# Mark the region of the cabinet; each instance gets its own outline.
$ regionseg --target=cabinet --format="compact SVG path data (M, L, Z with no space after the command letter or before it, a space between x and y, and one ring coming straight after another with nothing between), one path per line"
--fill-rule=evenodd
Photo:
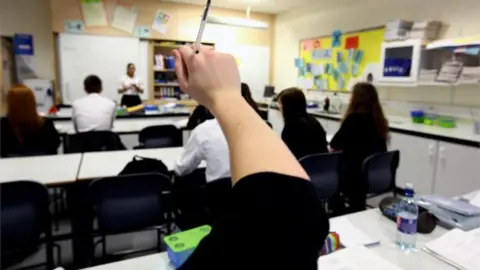
M480 148L466 146L444 142L440 142L439 145L438 155L436 169L436 177L433 192L436 194L447 196L449 197L456 196L480 189Z
M435 140L422 138L422 137L406 135L392 132L390 134L391 138L390 139L389 150L400 150L400 158L399 167L397 171L396 182L397 187L404 188L407 183L412 183L416 192L420 194L431 194L433 191L433 185L435 177L436 156L438 147L438 142Z

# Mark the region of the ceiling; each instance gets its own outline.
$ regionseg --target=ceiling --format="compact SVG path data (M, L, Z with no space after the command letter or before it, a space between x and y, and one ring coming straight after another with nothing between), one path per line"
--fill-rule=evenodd
M283 12L309 3L316 2L315 0L212 0L212 6L216 7L236 9L246 10L249 5L252 11L257 12L272 13L276 14L277 13ZM165 2L186 3L192 4L203 5L206 3L206 0L164 0Z

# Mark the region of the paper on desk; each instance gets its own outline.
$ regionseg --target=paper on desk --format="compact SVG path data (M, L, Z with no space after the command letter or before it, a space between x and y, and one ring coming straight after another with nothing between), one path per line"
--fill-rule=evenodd
M460 269L467 270L476 270L480 269L480 230L478 229L467 232L458 229L453 229L437 239L426 244L424 249L430 254Z
M377 244L381 241L378 239L373 239L368 236L361 231L356 227L345 217L339 217L337 218L330 219L330 231L338 233L340 237L340 241L343 246L348 247L356 246L360 245L367 246Z
M353 247L349 247L335 252L325 256L321 256L318 261L318 269L341 270L386 270L384 269L393 270L400 270L403 269L387 261L372 251L362 246L357 246Z
M480 207L480 192L478 192L470 201L469 199L469 203L475 206Z

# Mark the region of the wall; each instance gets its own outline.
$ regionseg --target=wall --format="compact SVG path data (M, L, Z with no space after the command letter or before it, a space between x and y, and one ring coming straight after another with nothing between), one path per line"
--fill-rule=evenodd
M172 15L171 20L168 25L168 32L164 35L152 30L152 38L157 39L163 39L193 41L197 34L203 7L199 6L184 4L167 3L157 0L122 0L123 3L127 3L133 4L138 7L139 14L137 25L151 25L156 12L159 9ZM252 13L250 18L266 22L270 25L269 30L264 30L247 28L216 25L209 24L205 29L203 41L210 42L228 44L259 45L273 47L274 23L274 16L269 14ZM62 32L64 28L64 20L78 20L82 18L81 10L79 4L79 0L50 0L52 11L52 27L54 32ZM86 33L109 35L129 35L112 27L91 28L86 27ZM245 11L212 8L210 14L213 15L229 17L245 17ZM117 0L105 0L105 8L108 14L112 14ZM271 53L271 66L273 66L273 53ZM270 72L270 78L273 78L273 72Z
M412 20L422 20L431 19L440 20L447 25L442 31L442 37L452 37L474 35L480 34L480 0L461 0L457 1L443 0L424 0L420 1L410 0L397 1L375 0L349 1L339 0L338 6L324 9L321 3L300 8L277 15L275 23L274 60L274 83L277 89L283 89L296 84L297 73L292 60L299 55L299 40L329 34L336 29L340 29L345 32L383 25L390 20L401 18ZM446 104L460 106L480 106L480 86L464 86L452 91L447 87L398 88L386 87L380 87L379 92L383 100L418 102L437 104Z
M54 68L54 56L52 30L50 16L50 11L49 0L0 0L0 35L5 36L11 36L15 33L29 33L34 35L34 44L36 69L39 77L52 79L55 75Z

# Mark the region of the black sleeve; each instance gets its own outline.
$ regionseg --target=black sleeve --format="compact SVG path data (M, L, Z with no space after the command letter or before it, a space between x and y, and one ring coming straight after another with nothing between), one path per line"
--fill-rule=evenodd
M317 199L313 186L309 181L275 173L258 173L246 177L238 182L233 189L233 201L231 213L215 223L209 235L204 238L188 260L180 268L181 270L198 269L289 269L316 270L318 257L329 230L329 226L325 211Z
M58 133L53 123L50 119L45 119L44 125L43 128L44 140L44 144L49 153L56 154L58 148L60 144L60 138Z
M298 143L302 143L302 139L297 137L298 132L296 130L296 126L291 123L285 123L284 127L281 134L281 137L284 143L285 143L292 153L296 154L297 145Z
M2 117L0 121L1 125L0 130L1 135L0 136L0 155L1 157L5 157L8 155L9 151L9 147L13 142L11 141L11 137L10 132L11 134L10 125L9 127L7 118L3 117Z
M352 135L352 131L355 130L355 126L357 121L354 115L350 115L345 119L341 125L340 129L337 132L333 138L330 143L330 147L336 150L343 150L345 146L349 139L349 136Z

